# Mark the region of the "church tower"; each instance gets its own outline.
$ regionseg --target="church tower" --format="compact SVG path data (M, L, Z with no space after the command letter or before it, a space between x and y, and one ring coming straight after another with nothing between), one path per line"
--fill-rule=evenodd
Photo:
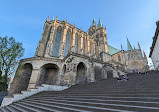
M98 25L96 25L95 19L93 19L92 24L93 25L89 28L88 33L89 35L93 36L94 39L97 44L97 47L99 51L99 55L101 52L105 52L108 53L108 48L107 39L107 35L106 28L103 28L103 25L100 18L99 19Z

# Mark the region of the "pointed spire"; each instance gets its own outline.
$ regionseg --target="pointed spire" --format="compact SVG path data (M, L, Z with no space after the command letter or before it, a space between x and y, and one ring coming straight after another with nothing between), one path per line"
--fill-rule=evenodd
M105 29L106 31L106 27L105 25Z
M139 42L138 43L139 50L141 50L141 48Z
M122 43L121 45L121 50L123 50Z
M75 21L73 26L75 27Z
M80 30L82 31L82 25Z
M67 16L65 22L67 23Z
M134 52L135 50L135 45L134 47Z
M48 17L46 21L49 22L50 20L48 15Z
M99 19L98 27L101 28L102 28L102 24L100 18Z
M147 57L144 51L143 50L144 58L148 58Z
M52 20L54 21L54 16Z
M93 19L92 26L96 26L96 23L94 17Z
M131 50L132 52L132 47L127 37L127 50L130 51Z
M58 20L58 16L56 16L55 20L57 21Z

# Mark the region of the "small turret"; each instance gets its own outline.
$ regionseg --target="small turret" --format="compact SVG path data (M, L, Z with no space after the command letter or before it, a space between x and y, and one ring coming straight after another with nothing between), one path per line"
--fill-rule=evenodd
M102 24L100 18L99 19L98 27L101 28L102 28L103 25Z
M75 21L73 26L75 27Z
M59 20L58 19L58 16L56 16L55 21Z
M143 50L144 58L148 58L147 57L144 51Z
M65 22L66 24L67 22L67 16Z
M48 15L48 17L46 21L49 22L50 20Z
M140 45L138 41L138 47L141 52L141 50Z
M96 26L96 23L94 17L93 19L92 26Z

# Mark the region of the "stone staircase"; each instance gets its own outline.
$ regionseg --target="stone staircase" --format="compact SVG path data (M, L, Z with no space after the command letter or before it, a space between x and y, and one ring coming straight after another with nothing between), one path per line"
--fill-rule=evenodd
M0 109L0 111L5 112L66 112L74 112L78 111L89 112L140 112L159 112L159 72L149 72L146 74L128 74L129 79L127 82L121 81L122 82L117 82L117 80L113 78L112 79L108 79L97 82L84 84L75 85L70 88L63 91L48 91L42 92L27 98L20 101L14 102L14 103L10 105Z

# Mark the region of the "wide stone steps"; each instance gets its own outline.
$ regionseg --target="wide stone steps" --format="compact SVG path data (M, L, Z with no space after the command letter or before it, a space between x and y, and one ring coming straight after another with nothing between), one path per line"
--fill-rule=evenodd
M0 112L55 112L159 112L159 72L150 72L147 74L143 74L139 75L135 74L130 74L128 75L129 79L127 83L123 81L119 82L118 83L116 79L108 79L97 82L76 85L66 90L62 91L55 92L51 91L45 91L22 100L0 109Z

